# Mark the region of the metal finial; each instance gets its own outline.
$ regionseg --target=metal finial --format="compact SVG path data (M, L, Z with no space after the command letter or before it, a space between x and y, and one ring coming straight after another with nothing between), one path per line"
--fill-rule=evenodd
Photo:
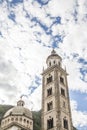
M53 51L52 49L51 54L56 54L56 52L53 47Z

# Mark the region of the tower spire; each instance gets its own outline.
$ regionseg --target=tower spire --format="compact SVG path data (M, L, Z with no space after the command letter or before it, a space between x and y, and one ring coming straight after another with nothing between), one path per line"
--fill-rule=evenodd
M56 52L54 48L53 48L51 52L52 56L54 54L56 54Z

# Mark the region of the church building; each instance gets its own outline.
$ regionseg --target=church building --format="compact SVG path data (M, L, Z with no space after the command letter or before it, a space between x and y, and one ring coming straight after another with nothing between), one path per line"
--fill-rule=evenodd
M1 130L33 130L33 123L32 114L30 110L24 107L24 103L25 104L23 100L21 99L17 102L17 106L14 107L8 110L3 117L2 121L1 122Z
M70 106L69 93L67 79L67 74L66 70L63 69L62 64L62 58L58 55L54 49L53 49L50 55L47 57L46 61L47 67L42 73L42 130L73 130L71 114Z

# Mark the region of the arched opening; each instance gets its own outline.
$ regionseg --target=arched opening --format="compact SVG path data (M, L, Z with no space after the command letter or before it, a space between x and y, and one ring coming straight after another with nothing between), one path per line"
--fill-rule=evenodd
M63 120L63 127L66 129L68 129L68 121L65 117Z
M49 129L53 128L53 118L48 120L47 121L47 129Z

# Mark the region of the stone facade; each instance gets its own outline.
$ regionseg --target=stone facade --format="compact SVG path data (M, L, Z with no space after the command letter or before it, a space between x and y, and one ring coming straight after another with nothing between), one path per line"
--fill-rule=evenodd
M33 123L32 114L30 110L24 107L24 101L23 100L19 100L17 103L17 106L12 108L6 112L1 122L1 129L4 130L33 130Z
M53 49L50 56L49 55L46 61L47 65L47 67L44 71L43 69L42 78L42 130L50 130L48 129L55 130L73 130L72 123L71 113L70 108L69 94L68 90L67 75L68 75L66 71L62 67L62 58L57 54L56 53L54 49Z

